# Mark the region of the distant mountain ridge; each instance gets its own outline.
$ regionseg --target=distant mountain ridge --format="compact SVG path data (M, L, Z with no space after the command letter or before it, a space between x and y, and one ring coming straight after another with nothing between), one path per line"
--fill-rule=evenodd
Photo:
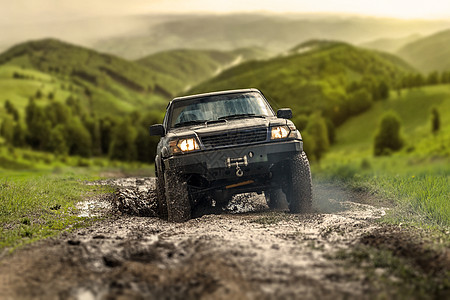
M396 54L401 57L422 72L443 71L450 71L450 28L422 38L403 46Z
M166 51L150 55L136 61L136 63L149 69L171 77L181 85L185 86L184 90L216 75L225 69L238 64L250 60L269 58L270 54L263 49L257 48L246 48L229 51L207 50L193 50L183 49Z
M366 42L359 44L359 46L375 50L388 52L391 53L396 53L399 49L408 44L423 37L419 34L412 34L407 36L399 38L384 38L376 39L372 41Z
M285 14L276 14L239 13L235 14L201 15L180 15L151 23L153 16L148 16L149 24L143 31L109 37L93 42L91 47L103 52L112 53L130 59L137 59L153 53L176 49L208 49L224 51L229 51L238 48L261 47L275 53L284 52L294 47L299 43L313 39L334 39L356 44L372 39L387 38L393 38L417 33L425 35L450 26L450 21L444 20L404 20L376 18L344 17L336 15L324 16ZM142 23L144 17L140 16Z

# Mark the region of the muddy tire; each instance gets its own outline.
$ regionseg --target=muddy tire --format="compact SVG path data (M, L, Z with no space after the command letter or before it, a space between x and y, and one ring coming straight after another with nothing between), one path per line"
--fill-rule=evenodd
M311 211L312 201L312 184L310 167L308 159L305 153L303 152L295 156L290 167L290 175L287 180L288 182L287 187L285 192L287 201L289 205L289 209L291 213L296 213L307 212Z
M160 218L166 220L168 219L167 205L165 193L165 184L163 172L158 171L158 175L156 181L156 185L157 207L157 213Z
M281 209L285 208L285 204L284 195L281 189L276 189L274 190L266 191L264 192L267 204L270 209L275 210Z
M187 185L186 181L181 178L174 172L167 171L164 173L165 183L165 195L167 207L167 214L169 222L183 222L188 221L191 217L191 207Z

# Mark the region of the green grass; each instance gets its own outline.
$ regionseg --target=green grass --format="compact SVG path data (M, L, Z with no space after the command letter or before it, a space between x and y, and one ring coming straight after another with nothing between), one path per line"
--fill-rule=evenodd
M450 85L440 85L436 86L430 86L409 90L402 90L400 97L394 92L391 93L391 98L387 101L379 102L375 103L371 109L364 113L350 119L339 128L337 135L337 142L332 152L336 151L368 154L372 149L372 142L381 116L385 111L392 110L398 114L402 121L403 133L411 146L417 146L423 144L433 146L435 137L431 135L430 111L433 106L437 107L441 116L441 132L439 137L445 140L450 136Z
M392 202L393 207L382 221L396 224L403 223L448 228L450 224L450 113L450 86L446 85L424 87L412 90L403 90L400 96L393 93L388 101L376 103L369 111L351 119L338 128L336 142L320 164L313 165L313 173L318 180L345 182L351 188L361 189ZM402 121L402 131L406 144L403 150L390 156L380 157L373 157L373 139L380 118L386 110L393 110L399 115ZM440 112L441 126L440 132L436 135L431 134L430 111L432 106L436 106Z
M0 171L1 176L0 187L0 249L7 247L11 249L38 240L56 235L62 231L86 225L95 220L95 218L78 217L75 205L88 195L111 192L109 188L83 185L82 180L92 180L97 177L77 172L65 172L65 174L54 174L47 172L16 172Z
M92 172L101 172L108 169L119 170L123 173L130 172L135 172L135 170L141 170L149 176L154 173L154 167L151 165L139 162L125 162L98 157L86 158L75 156L57 155L47 152L43 152L26 149L7 147L0 144L0 171L5 170L42 171L48 171L62 173L71 168L84 168Z
M35 96L38 90L42 91L43 96L39 103L43 103L48 101L47 96L50 92L54 93L54 97L55 101L64 101L71 93L67 90L60 89L62 84L67 84L64 80L58 79L45 73L30 69L25 69L15 66L8 65L6 66L0 66L0 90L1 94L0 99L0 104L2 108L5 101L10 100L22 113L28 103L29 98ZM12 77L15 72L29 77L25 79L16 79Z
M449 203L450 187L450 171L448 165L449 161L444 159L432 161L422 161L416 165L411 157L403 155L395 155L390 157L334 162L323 163L320 167L314 166L313 171L318 181L343 181L351 188L364 191L376 195L393 205L382 221L397 224L403 223L424 226L450 227L450 207Z
M96 220L95 218L78 217L75 204L90 196L94 196L99 193L108 193L112 191L106 187L88 186L82 183L86 180L94 180L105 177L118 176L152 176L154 172L154 166L140 163L127 163L99 158L88 159L79 157L67 156L57 156L53 154L23 149L17 149L0 146L0 250L5 247L11 249L45 238L57 235L61 232L82 226L87 226Z

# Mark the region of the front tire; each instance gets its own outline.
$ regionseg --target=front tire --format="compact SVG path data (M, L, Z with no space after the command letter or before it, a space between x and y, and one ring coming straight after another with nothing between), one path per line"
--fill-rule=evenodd
M167 171L164 173L165 181L165 195L167 206L167 213L169 222L183 222L188 221L191 217L191 206L189 198L189 192L187 186L187 182L177 174L174 172Z
M167 204L165 193L165 185L164 176L163 172L158 171L158 175L156 179L156 186L157 204L158 204L157 208L157 212L159 217L164 220L167 220L168 217Z
M312 184L310 167L308 159L305 153L302 152L294 156L290 169L290 175L287 179L287 186L285 192L289 207L291 213L300 213L307 212L311 211L312 205Z

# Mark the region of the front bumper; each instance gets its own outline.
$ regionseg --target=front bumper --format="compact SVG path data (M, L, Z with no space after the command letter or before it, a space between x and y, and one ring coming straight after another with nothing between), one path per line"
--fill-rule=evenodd
M200 175L208 181L212 181L236 178L236 166L227 164L228 159L238 159L246 156L248 164L239 166L244 173L245 177L259 175L268 174L273 165L289 159L297 153L303 151L303 142L300 140L288 140L286 141L276 141L257 144L225 148L221 149L204 151L199 151L192 153L188 153L170 157L162 160L166 169L175 170L180 174L191 175L195 174Z

